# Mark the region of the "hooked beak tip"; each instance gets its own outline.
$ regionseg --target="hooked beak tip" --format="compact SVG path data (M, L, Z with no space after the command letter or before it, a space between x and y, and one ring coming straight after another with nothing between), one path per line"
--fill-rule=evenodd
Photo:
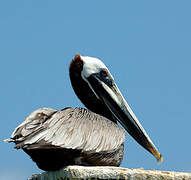
M163 156L159 153L160 152L156 149L149 148L150 151L157 160L158 163L162 163L163 161Z
M157 158L157 162L160 163L164 162L163 161L163 157L160 153L159 156L159 158Z

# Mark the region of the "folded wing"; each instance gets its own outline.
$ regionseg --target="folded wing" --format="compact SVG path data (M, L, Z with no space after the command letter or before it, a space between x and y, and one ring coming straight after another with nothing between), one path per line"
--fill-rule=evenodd
M125 137L125 132L116 124L109 120L104 117L92 112L89 110L81 108L66 108L60 111L55 110L50 108L42 108L35 111L28 116L23 123L22 123L16 128L11 137L12 138L5 140L8 142L16 142L16 148L25 148L29 149L42 148L56 148L77 149L83 152L93 151L96 152L113 151L117 149L124 143Z

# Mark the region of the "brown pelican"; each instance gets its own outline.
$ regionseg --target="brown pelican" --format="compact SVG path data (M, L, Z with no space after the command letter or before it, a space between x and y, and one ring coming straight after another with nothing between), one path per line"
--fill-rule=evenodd
M151 153L159 162L163 160L161 155L141 125L122 95L114 81L114 79L107 68L102 61L96 58L85 56L76 55L70 64L69 73L72 86L76 94L81 101L88 109L80 108L74 108L68 107L59 111L49 108L42 108L33 112L16 128L9 139L5 140L7 142L14 142L16 149L23 149L32 159L37 164L40 169L47 170L57 170L68 165L113 166L119 166L123 158L124 151L125 131L116 124L118 120L127 132L142 146Z

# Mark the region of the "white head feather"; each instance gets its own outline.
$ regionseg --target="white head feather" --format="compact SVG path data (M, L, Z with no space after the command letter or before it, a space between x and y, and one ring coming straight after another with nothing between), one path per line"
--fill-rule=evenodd
M108 70L104 63L100 60L97 58L86 56L81 56L81 60L82 59L84 63L82 72L81 73L82 78L85 80L92 74L97 73L99 73L102 68L103 70L103 68Z

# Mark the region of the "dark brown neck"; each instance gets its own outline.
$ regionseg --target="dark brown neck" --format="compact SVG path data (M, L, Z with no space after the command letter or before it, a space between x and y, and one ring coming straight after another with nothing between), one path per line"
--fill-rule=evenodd
M107 118L111 120L116 123L117 122L113 117L111 113L107 107L101 100L97 98L90 88L88 84L85 80L83 80L81 76L81 72L83 67L83 62L80 58L80 56L76 55L75 59L71 62L69 71L71 83L74 90L77 96L86 107L90 110Z

